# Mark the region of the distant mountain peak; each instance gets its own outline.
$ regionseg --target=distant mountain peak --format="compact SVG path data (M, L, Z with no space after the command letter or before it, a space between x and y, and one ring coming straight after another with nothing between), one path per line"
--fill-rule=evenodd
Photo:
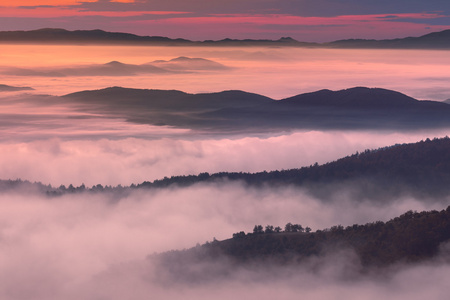
M115 66L124 65L124 64L118 61L111 61L107 63L106 64L106 65L110 65Z
M181 57L174 58L169 61L188 61L193 59L185 56L179 56Z
M214 45L218 46L229 45L243 46L262 45L275 45L293 47L337 48L376 49L450 49L450 29L437 32L433 32L422 36L380 40L368 39L350 39L340 40L324 43L313 43L297 41L291 37L282 37L277 40L265 39L239 39L225 38L221 40L215 40L193 41L180 38L173 39L161 36L143 36L122 32L111 32L98 29L90 30L76 30L72 31L59 28L44 28L40 29L27 31L22 30L12 31L0 31L0 43L21 42L32 42L59 43L68 44L75 43L104 44L142 44L165 45Z
M0 84L0 92L10 92L19 91L34 90L33 88L29 87L21 87L13 86L2 84Z
M286 42L296 42L298 41L290 37L282 37L277 41Z
M320 106L333 106L351 108L374 108L405 107L413 105L419 101L402 93L386 89L379 88L357 87L336 91L332 91L326 89L310 93L302 94L282 100L281 101L297 105Z

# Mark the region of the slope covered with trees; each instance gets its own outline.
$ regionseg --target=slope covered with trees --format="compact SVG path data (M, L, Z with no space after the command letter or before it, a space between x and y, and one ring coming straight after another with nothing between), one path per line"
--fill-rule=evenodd
M339 225L327 229L310 232L299 231L295 232L256 232L236 235L231 239L220 241L215 240L194 248L178 251L172 251L148 257L158 262L160 268L171 275L176 277L205 279L212 273L216 276L220 276L236 267L249 266L289 266L299 270L305 267L312 267L321 262L330 264L337 263L330 260L324 259L331 256L337 259L351 259L351 263L355 265L358 272L367 272L374 268L381 269L401 263L410 264L430 260L440 254L445 255L445 246L450 238L450 206L441 211L417 212L409 211L402 215L384 223L380 221L361 225L355 224L345 228ZM227 268L222 266L215 270L217 261L226 262ZM209 274L205 277L202 272Z
M72 185L55 187L47 185L20 180L0 180L0 191L36 191L52 196L56 196L71 193L110 193L115 194L119 197L137 189L158 189L172 187L186 187L201 183L208 183L241 182L248 186L259 187L263 186L270 187L300 187L319 198L330 201L333 195L343 190L352 190L354 199L366 200L389 201L403 195L411 195L417 198L431 199L446 202L450 193L450 138L445 138L421 141L416 143L396 145L354 154L326 164L286 170L266 171L255 173L231 172L223 172L211 174L205 172L195 175L174 176L124 187L103 186L99 184L89 187L83 185L76 187Z
M439 139L427 140L416 143L397 145L374 150L367 150L361 153L357 153L326 164L287 170L253 173L231 173L225 172L212 174L204 173L194 176L175 176L151 182L144 182L136 187L165 187L173 185L186 186L201 182L213 182L223 180L242 181L249 185L258 186L264 185L277 186L284 186L289 185L305 187L317 196L326 196L330 193L334 193L342 187L347 188L350 184L354 190L358 191L362 198L376 197L380 199L384 196L390 195L395 197L402 193L406 192L419 197L432 197L437 198L446 197L450 191L450 138L446 137Z

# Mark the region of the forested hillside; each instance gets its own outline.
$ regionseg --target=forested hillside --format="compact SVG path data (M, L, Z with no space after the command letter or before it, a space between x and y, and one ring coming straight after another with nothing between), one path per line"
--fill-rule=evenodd
M287 170L266 171L255 173L231 172L223 172L211 174L205 172L197 175L189 175L166 177L162 179L135 184L128 187L120 186L115 187L98 184L91 187L73 185L54 187L40 183L33 183L21 180L0 180L0 191L18 190L23 191L37 191L52 196L56 196L69 193L79 193L83 192L96 193L106 192L113 193L118 197L125 195L133 190L140 189L176 187L185 187L200 183L218 183L239 181L249 186L287 187L292 186L304 188L318 198L329 199L336 193L343 190L352 191L355 199L375 199L380 201L393 199L403 195L412 195L417 198L430 198L445 202L450 192L450 138L446 137L439 139L427 140L409 144L395 145L374 150L367 150L361 153L357 153L323 165L315 164L311 166Z
M450 205L446 210L423 212L416 212L410 211L385 223L380 221L361 225L356 224L346 227L339 225L326 229L313 232L307 232L303 230L274 232L255 230L251 233L246 234L242 232L233 235L232 239L221 241L216 240L187 250L168 252L148 257L159 262L161 268L175 277L208 279L202 272L209 274L216 272L215 276L223 276L225 270L229 271L234 267L250 266L261 263L266 266L284 265L296 268L301 268L307 264L323 263L335 264L336 262L324 258L331 257L351 260L358 272L370 271L372 267L380 269L400 263L414 263L424 261L432 258L439 254L445 255L445 244L450 240ZM226 261L228 268L215 270L215 264L219 261Z
M166 187L171 185L186 186L201 182L212 182L220 180L240 180L250 185L290 185L301 186L309 189L316 194L326 193L327 189L322 188L326 185L337 188L344 183L353 183L352 187L358 189L362 196L370 196L370 193L380 192L384 194L397 195L406 191L417 196L430 197L446 197L450 190L450 138L446 138L421 141L417 143L396 145L374 150L367 150L362 153L357 153L323 165L316 164L312 166L295 169L277 171L253 173L230 173L226 172L213 174L203 173L196 176L177 176L140 184L136 187Z

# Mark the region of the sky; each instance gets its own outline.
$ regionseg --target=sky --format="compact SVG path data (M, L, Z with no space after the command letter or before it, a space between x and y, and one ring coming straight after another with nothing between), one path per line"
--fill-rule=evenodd
M409 36L418 36L432 32L450 29L450 2L446 0L377 0L207 0L83 0L24 0L18 1L0 0L0 30L29 30L43 28L62 28L70 30L83 29L83 30L98 29L117 32L126 32L140 35L161 36L199 40L230 38L275 39L287 36L303 41L322 42L351 38L366 38L375 39L398 38Z

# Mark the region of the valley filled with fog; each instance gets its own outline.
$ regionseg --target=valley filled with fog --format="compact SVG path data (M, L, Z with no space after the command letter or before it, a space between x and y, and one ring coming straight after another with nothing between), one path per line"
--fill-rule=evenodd
M289 47L186 47L55 45L10 45L4 44L0 58L0 72L3 84L14 86L27 86L36 89L32 93L60 95L86 90L117 86L132 88L179 90L190 93L220 92L226 90L241 90L267 96L276 99L286 98L297 94L325 89L338 90L358 86L377 87L399 91L419 100L433 100L442 101L450 98L450 90L446 84L450 76L450 62L446 50L333 49L316 49ZM179 58L192 58L198 60L193 62L184 61Z
M190 47L34 46L5 45L0 58L1 84L35 89L22 91L0 91L0 180L19 179L55 186L127 186L178 175L194 175L204 172L256 172L297 168L326 163L365 150L447 136L450 132L447 127L431 128L326 130L318 128L236 132L217 135L206 131L160 124L155 125L85 109L90 104L63 101L60 96L79 91L117 86L132 88L175 90L193 93L241 90L279 99L326 88L334 90L360 86L377 87L395 90L421 100L443 101L449 98L450 62L447 51L395 50L337 50L329 49ZM358 271L358 261L351 251L330 254L321 262L309 261L301 268L274 266L244 266L233 270L222 260L199 270L205 273L216 270L229 275L192 283L188 278L174 278L158 269L151 257L155 253L194 247L208 241L229 239L236 231L250 232L255 224L282 226L288 222L298 223L316 230L338 225L348 226L392 219L410 210L442 210L448 206L449 198L434 199L412 195L405 191L398 196L381 203L355 197L353 184L340 186L328 201L318 198L300 186L248 186L241 181L226 181L199 183L186 187L173 186L159 189L137 189L123 195L104 193L76 193L50 197L33 189L0 190L0 298L5 299L207 299L212 298L291 299L300 295L306 299L377 299L381 297L400 299L445 299L448 292L446 279L450 274L449 245L442 245L439 254L430 261L411 265L399 263L386 270L370 272L361 277ZM189 61L178 57L200 58L204 60Z

